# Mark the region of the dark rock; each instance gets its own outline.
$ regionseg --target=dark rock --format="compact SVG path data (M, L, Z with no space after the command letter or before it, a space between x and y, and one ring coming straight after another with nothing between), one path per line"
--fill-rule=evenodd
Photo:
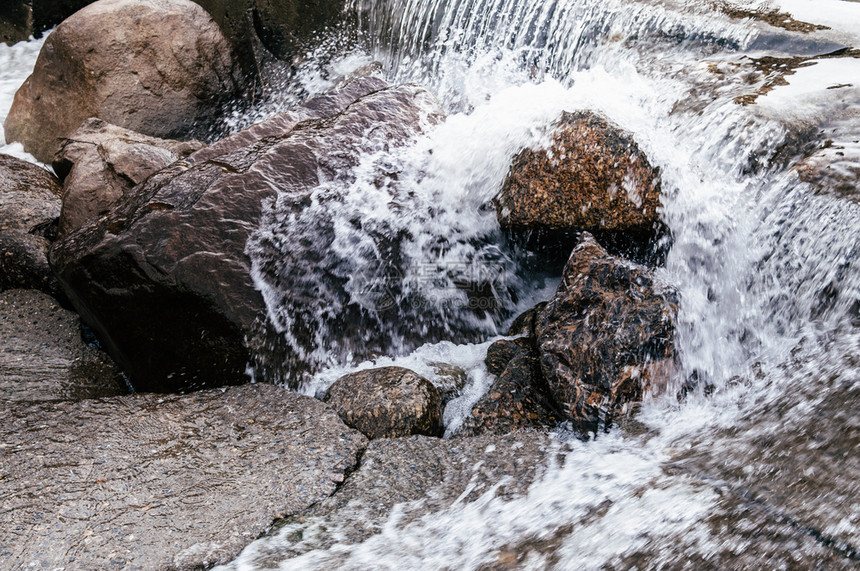
M196 141L183 142L150 137L112 125L96 118L86 120L68 139L62 139L60 148L54 157L53 168L64 181L62 209L59 222L59 236L63 235L84 225L109 212L115 203L130 192L133 187L142 182L150 175L204 147L203 143Z
M658 210L660 206L660 170L651 166L647 158L630 135L593 112L581 111L573 113L564 113L552 136L552 143L548 149L525 149L515 159L495 204L501 227L528 249L541 251L541 264L560 256L563 262L581 231L588 231L596 235L615 251L623 251L628 255L645 258L651 255L656 245L655 239L660 232Z
M53 234L52 229L60 210L59 194L62 190L55 177L39 166L5 155L0 155L0 291L18 288L39 290L56 297L61 295L61 289L47 262L47 251Z
M439 390L443 409L446 403L460 395L468 382L468 373L462 367L446 363L432 363L431 365L436 375L434 386Z
M0 10L0 41L10 44L20 41L25 41L31 36L39 37L41 33L53 27L78 10L93 2L95 0L4 0Z
M511 336L524 335L528 337L535 337L534 327L537 317L546 305L546 302L541 302L515 318L509 328L508 335Z
M278 523L279 531L257 541L242 553L241 564L231 563L224 571L237 571L239 565L263 569L278 568L287 559L315 549L327 549L335 544L352 544L361 542L381 532L392 515L395 505L399 505L398 525L407 525L429 513L442 512L456 503L471 503L487 492L506 499L526 493L530 485L540 477L548 463L557 459L566 447L553 442L544 434L532 432L497 436L493 435L447 440L417 436L406 439L388 439L372 441L363 456L360 468L354 472L336 494L310 509L294 514ZM341 567L332 561L332 569Z
M119 395L127 392L119 370L104 352L86 345L82 339L79 316L60 307L55 300L40 292L28 290L10 290L0 293L0 401L25 402L38 402L95 398Z
M354 467L367 439L346 427L329 407L318 401L269 385L260 384L184 395L134 395L73 403L44 403L34 407L0 402L0 551L8 568L23 568L36 560L51 568L184 570L207 568L230 560L248 543L265 531L275 518L307 508L331 495Z
M500 340L490 346L487 353L486 362L488 371L498 377L484 396L480 398L464 421L458 435L473 436L486 433L505 434L515 430L532 429L546 429L554 427L561 419L553 404L541 373L534 338L520 338L513 340Z
M676 292L659 283L647 268L609 255L587 232L570 257L557 292L538 317L536 328L541 367L555 401L564 407L569 419L584 430L596 430L600 422L609 423L624 412L626 406L637 403L649 387L664 385L674 363L674 320L677 310Z
M43 162L50 162L58 147L58 138L67 137L88 118L97 117L113 124L152 136L184 139L208 136L220 117L223 105L240 98L243 91L240 70L228 41L208 14L190 0L100 0L79 11L59 25L45 42L32 74L17 92L5 123L6 140L22 142L25 149Z
M442 432L441 411L441 398L438 390L430 381L405 368L397 367L385 367L356 372L341 377L329 388L323 400L333 406L343 421L349 426L358 430L370 439L393 438L415 435L440 436Z
M330 252L334 222L320 214L309 227L288 221L310 205L313 191L324 183L330 183L356 165L362 153L408 141L425 121L434 121L435 99L416 85L389 88L380 80L367 78L354 81L340 90L312 100L294 112L282 114L221 141L153 175L108 216L61 239L51 251L51 262L70 299L138 390L170 391L185 388L244 382L252 348L258 377L295 383L320 363L314 360L320 351L363 358L392 346L388 317L358 304L344 288L349 278ZM404 318L402 328L412 331L418 327ZM268 293L265 300L258 287L264 279ZM259 263L252 268L251 249ZM268 231L260 232L265 215Z

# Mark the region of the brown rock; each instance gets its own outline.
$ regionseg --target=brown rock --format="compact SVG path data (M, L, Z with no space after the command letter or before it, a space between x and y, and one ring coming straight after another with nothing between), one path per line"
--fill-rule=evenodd
M17 288L37 289L53 296L61 296L61 289L47 262L47 253L50 242L55 235L55 223L60 210L59 194L62 189L55 177L42 168L10 156L0 154L0 291Z
M18 141L39 160L49 163L58 147L57 139L68 136L88 118L97 117L116 125L152 136L183 139L207 136L220 115L223 106L242 94L241 75L230 44L207 12L189 0L99 0L69 17L46 40L33 72L18 91L5 123L6 141Z
M501 375L509 363L515 358L521 356L529 356L536 357L536 348L534 338L519 338L512 340L500 340L492 344L488 349L485 362L488 372L496 376Z
M25 569L35 560L49 569L106 569L187 570L207 569L233 559L246 544L263 534L277 517L307 508L330 496L354 468L368 440L345 426L331 409L320 402L271 385L257 384L221 390L201 391L186 395L139 394L71 403L44 403L29 406L0 402L0 546L4 569Z
M29 290L11 290L0 293L0 390L0 401L27 402L40 402L97 398L119 395L127 392L118 368L104 352L86 345L81 336L80 320L76 314L60 307L54 299L40 292Z
M182 142L149 137L105 122L92 117L86 121L68 138L62 139L60 148L54 157L53 168L64 181L62 209L59 222L58 234L62 236L108 213L118 201L153 173L205 146L197 141Z
M660 203L660 181L658 169L653 168L632 137L600 116L588 111L564 113L553 135L550 149L526 149L516 157L496 203L499 220L503 228L514 230L565 230L597 232L602 231L653 234L657 223Z
M332 405L347 425L358 430L371 439L384 438L393 438L414 435L440 436L442 431L441 414L441 399L438 391L430 381L407 369L396 367L386 367L352 373L340 378L330 387L323 400Z
M546 302L541 302L515 318L509 328L508 335L512 336L519 335L524 335L528 337L535 337L534 328L537 317L546 305Z
M651 384L660 385L671 371L674 354L674 320L677 310L676 293L657 282L649 270L639 265L610 256L587 232L570 257L557 292L541 313L536 323L537 340L542 371L555 401L565 408L568 418L584 429L595 431L601 421L609 423L624 411L625 405L638 403Z

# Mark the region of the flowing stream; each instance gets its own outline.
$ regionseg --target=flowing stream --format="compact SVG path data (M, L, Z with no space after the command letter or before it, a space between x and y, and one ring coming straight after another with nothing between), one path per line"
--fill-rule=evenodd
M499 191L512 158L522 147L539 145L562 112L593 108L631 132L663 176L663 218L673 238L659 275L680 290L681 306L676 342L682 360L677 383L695 377L700 387L679 403L675 389L649 398L638 417L641 431L618 430L589 441L570 440L571 451L518 498L501 498L488 491L480 500L403 521L394 514L382 533L360 544L338 544L274 563L257 555L289 540L277 533L250 546L228 569L500 569L499 552L522 553L517 569L846 568L860 566L860 420L853 407L860 402L860 206L860 59L848 57L813 58L780 80L762 58L812 58L860 43L860 3L842 0L735 1L736 10L783 9L797 20L830 27L806 33L780 28L704 0L352 0L360 22L359 40L346 47L335 41L314 51L261 115L331 86L336 77L375 61L388 81L425 84L440 99L449 118L409 147L384 157L419 198L414 214L374 208L372 173L356 172L355 197L342 215L380 224L401 224L413 237L405 249L415 283L441 267L486 271L513 255L490 246L498 231L494 213L481 208ZM445 410L449 434L491 381L482 364L487 345L504 330L505 321L479 323L483 337L474 344L433 343L366 364L331 362L300 390L318 395L345 371L395 363L435 379L434 362L462 366L470 381L463 395ZM7 85L22 81L39 43L32 42L1 50L0 96L8 109ZM512 269L497 275L516 295L516 310L552 295L553 279L527 279ZM799 159L810 154L821 176L802 176ZM427 253L441 236L451 245L444 260ZM357 242L346 236L331 247L348 249ZM432 282L443 299L451 284ZM432 203L434 216L420 216L418 210Z

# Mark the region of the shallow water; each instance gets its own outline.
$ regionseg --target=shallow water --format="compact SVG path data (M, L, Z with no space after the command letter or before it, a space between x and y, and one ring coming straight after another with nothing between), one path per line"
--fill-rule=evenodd
M706 386L679 403L674 389L648 398L638 417L639 431L619 430L586 442L571 440L572 451L518 498L500 498L490 491L478 500L405 520L393 515L381 534L359 544L334 544L274 564L257 556L291 544L288 533L277 533L248 548L228 569L500 569L506 553L520 554L513 566L524 569L669 568L846 568L858 565L860 538L860 467L854 458L860 441L860 423L855 414L860 388L860 204L856 193L860 154L860 59L816 59L746 106L737 102L773 81L753 59L818 55L859 42L860 4L838 0L789 0L735 3L747 9L784 7L796 17L833 28L808 34L789 32L752 19L733 19L704 2L677 0L354 0L364 26L361 40L346 49L342 40L311 53L300 70L254 118L331 86L337 77L376 60L389 81L422 83L437 94L449 119L401 150L368 156L349 183L355 199L336 215L362 219L362 228L382 224L408 232L406 280L426 295L450 301L459 272L489 272L515 294L517 310L550 296L554 282L522 275L515 254L495 245L499 232L493 212L482 208L499 190L512 157L525 146L539 145L561 112L594 108L631 132L663 176L663 218L673 237L660 277L680 290L681 308L676 342L682 359L676 385L693 376ZM509 315L476 323L486 341L471 344L435 343L360 365L343 356L321 355L322 369L300 391L318 395L347 370L399 363L442 383L436 363L460 366L469 380L465 392L445 411L449 435L490 382L482 362L488 343L504 331ZM403 215L373 202L373 164L391 164L415 197ZM0 50L15 66L0 68L0 116L38 47L32 42ZM803 182L796 168L800 155L814 153L830 170L816 182ZM374 262L348 247L363 237L346 229L339 254L361 268ZM442 254L431 246L442 236L449 245ZM357 297L368 285L355 283ZM422 214L432 203L434 216Z

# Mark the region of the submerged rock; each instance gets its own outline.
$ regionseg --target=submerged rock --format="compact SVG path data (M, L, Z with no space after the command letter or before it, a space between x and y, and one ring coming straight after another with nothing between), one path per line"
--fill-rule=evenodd
M647 242L658 233L661 188L659 170L652 166L631 135L592 111L564 113L552 134L550 146L544 149L526 149L515 158L502 189L495 202L498 217L502 228L539 249L553 248L556 243L564 242L564 256L569 251L568 240L559 238L585 231L616 240L619 235L624 235L625 248L633 237L638 242Z
M0 291L18 288L39 290L54 296L61 295L61 289L48 264L47 252L56 230L55 223L60 211L60 198L61 188L58 180L45 169L13 157L0 154Z
M59 145L58 138L67 137L88 118L97 117L113 124L152 136L184 139L207 136L220 117L223 105L238 99L244 90L231 45L206 11L189 0L99 0L74 14L58 26L46 40L32 74L17 92L5 123L6 141L23 143L25 149L41 161L50 163Z
M183 142L150 137L113 125L92 117L86 121L68 138L62 140L60 147L53 160L54 171L63 179L63 199L58 231L61 236L86 224L109 212L116 203L150 175L178 160L206 146L198 141Z
M609 255L587 232L570 257L557 292L539 315L535 327L542 371L555 401L564 408L568 418L584 429L595 430L601 422L608 423L624 412L626 406L638 403L649 386L664 384L674 362L674 319L677 312L677 300L674 291L660 284L647 268Z
M414 85L390 88L380 80L363 77L336 91L313 99L295 111L281 114L210 146L150 177L106 217L64 237L52 248L51 261L72 302L139 390L165 391L244 382L252 348L258 377L298 384L302 374L317 367L320 353L361 358L390 347L394 341L388 316L358 303L346 288L353 252L343 261L332 249L336 224L326 210L304 225L295 220L311 204L338 205L338 194L323 192L330 187L348 189L349 173L365 153L402 144L438 118L439 106L427 91ZM410 333L419 328L405 317L397 324ZM395 237L378 236L381 249Z
M60 307L54 299L38 291L24 290L10 290L0 293L0 389L0 401L28 403L96 398L120 395L127 392L119 370L104 352L89 346L82 339L80 321L77 315Z
M358 430L370 439L393 438L415 435L440 436L442 432L441 411L441 398L438 390L430 381L407 369L399 367L385 367L352 373L338 379L329 389L322 400L333 406L343 421L349 426Z
M88 401L25 406L0 402L0 554L8 568L26 568L33 560L51 568L184 570L207 568L230 560L246 545L266 530L275 518L305 509L331 495L354 467L367 439L346 427L331 409L319 401L261 383L237 388L199 392L183 396L135 395Z

